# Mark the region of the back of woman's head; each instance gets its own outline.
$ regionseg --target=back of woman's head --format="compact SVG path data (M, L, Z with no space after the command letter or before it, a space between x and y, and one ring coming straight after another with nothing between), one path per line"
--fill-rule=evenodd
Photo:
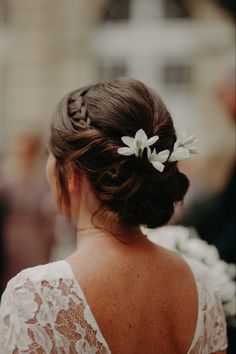
M59 102L52 121L50 143L50 149L56 159L56 167L57 179L63 200L69 207L70 199L68 193L66 179L66 164L70 162L77 173L83 172L90 184L100 206L99 215L110 219L125 227L130 228L142 225L153 228L163 225L169 221L174 211L175 202L182 200L189 186L188 178L179 171L175 162L166 162L163 172L156 170L148 161L145 150L143 158L139 158L134 155L126 156L119 154L117 150L124 145L121 140L122 136L134 137L137 130L143 129L148 137L158 135L159 139L152 147L158 152L167 149L172 151L176 138L175 131L171 117L165 106L157 94L139 81L132 79L121 79L108 82L103 82L76 90L68 94Z

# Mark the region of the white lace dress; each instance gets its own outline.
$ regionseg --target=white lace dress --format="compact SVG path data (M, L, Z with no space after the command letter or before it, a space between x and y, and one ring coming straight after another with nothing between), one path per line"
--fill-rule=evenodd
M111 353L110 349L99 328L82 291L74 276L72 269L66 261L60 261L27 269L21 272L9 282L2 299L0 310L0 354L15 353L47 354L100 353ZM227 348L225 321L221 305L214 291L209 290L209 281L201 274L201 282L198 276L195 276L198 290L198 299L199 303L198 318L195 334L187 354L207 354Z

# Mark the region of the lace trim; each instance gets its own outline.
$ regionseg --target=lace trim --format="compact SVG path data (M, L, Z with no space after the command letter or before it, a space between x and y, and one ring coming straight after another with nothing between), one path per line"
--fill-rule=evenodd
M40 267L32 268L34 275L32 274L30 269L22 272L10 281L6 291L3 296L0 311L0 342L2 353L24 353L53 354L59 353L63 354L86 353L94 354L97 353L106 354L110 352L104 342L100 332L90 315L90 310L87 303L79 292L77 283L65 271L65 261L61 263L57 262L57 279L53 279L50 270L52 270L52 265L40 269ZM40 274L44 278L35 282L35 278L40 278ZM58 274L64 275L58 279ZM45 275L47 269L49 276ZM55 274L55 268L52 273ZM63 271L59 274L60 269Z
M187 350L187 354L191 354L191 352L195 345L198 339L198 335L200 331L201 319L201 313L203 298L201 292L201 287L199 283L199 279L197 275L192 272L195 283L197 289L198 307L197 321L196 323L195 330L192 342L188 351Z
M198 277L196 274L196 279L198 290L198 301L199 305L198 312L198 320L194 337L190 348L187 354L207 354L226 349L227 347L226 322L221 302L216 291L214 290L213 285L206 273L204 276Z
M86 320L90 323L97 332L97 337L103 344L106 348L108 353L112 353L111 352L107 343L99 327L95 317L88 303L84 293L81 287L74 274L74 272L72 268L68 262L66 261L64 261L68 269L71 274L71 276L73 279L79 290L79 293L81 298L86 305L86 309L87 311L85 313Z

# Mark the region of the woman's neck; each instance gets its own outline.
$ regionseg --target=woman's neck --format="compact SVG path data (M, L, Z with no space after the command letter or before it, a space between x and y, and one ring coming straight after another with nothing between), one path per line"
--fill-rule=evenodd
M95 240L110 241L108 240L119 241L125 243L132 243L144 238L144 236L139 227L129 229L122 226L111 218L108 213L102 218L97 212L99 209L99 203L89 189L88 191L84 192L80 199L80 203L79 207L77 211L77 216L75 220L77 220L77 249L83 245Z
M111 240L117 242L121 242L125 244L131 244L145 238L145 237L139 228L132 229L128 229L117 225L113 225L109 227L101 224L97 226L91 224L83 227L78 225L77 230L77 249L86 244L92 242L101 240L106 242L106 241L110 242Z

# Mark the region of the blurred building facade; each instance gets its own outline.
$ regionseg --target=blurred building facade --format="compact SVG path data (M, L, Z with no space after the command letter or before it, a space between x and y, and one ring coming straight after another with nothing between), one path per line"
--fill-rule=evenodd
M0 188L3 173L8 184L20 177L16 159L18 146L18 137L25 135L44 134L48 129L53 109L58 101L66 92L83 85L101 80L109 80L121 76L130 76L141 80L156 90L164 100L173 116L177 130L197 135L201 154L198 158L182 166L190 178L196 194L201 190L209 192L219 189L226 180L235 149L235 128L227 118L227 114L217 96L218 87L235 60L235 30L232 22L216 3L222 0L30 0L0 0ZM38 184L30 173L32 184L11 193L17 201L8 223L12 237L8 236L4 246L0 229L1 279L12 276L18 269L20 260L22 267L29 266L35 259L25 259L25 251L34 258L34 252L41 247L43 256L35 262L47 262L49 257L54 260L62 259L73 251L75 239L69 237L76 231L67 228L63 220L57 218L55 227L50 220L50 234L42 245L41 232L47 238L47 232L40 227L49 216L49 201L44 199L42 213L36 208L42 192L38 192ZM24 220L20 214L24 212L22 200L28 213L25 217L25 223L34 221L39 232L32 238L33 232L31 227L26 231L14 221L13 217ZM6 255L8 241L8 254L12 254L11 268L6 275L1 273L6 265L2 261ZM38 168L33 170L44 186L42 160ZM28 211L33 210L36 216L43 215L39 221ZM0 211L0 221L5 218L5 211ZM19 227L23 232L22 244L18 231ZM49 196L48 189L44 195ZM28 198L23 197L28 193Z
M94 77L90 57L87 52L87 36L94 21L94 15L97 11L91 2L71 0L67 2L63 1L49 1L45 0L39 1L24 0L20 2L16 0L1 1L2 6L1 59L2 84L1 99L2 103L1 116L1 124L2 138L8 145L10 137L22 130L42 130L49 123L52 111L57 101L64 92L88 81L92 81ZM99 0L93 3L99 4ZM2 144L3 149L6 144Z
M78 0L44 0L40 1L24 0L1 0L0 29L0 104L0 149L3 155L11 150L17 133L46 131L50 121L51 113L57 101L64 93L81 85L103 79L110 79L120 76L130 76L140 79L157 90L163 98L173 115L178 130L194 133L198 136L203 159L219 152L225 154L232 153L234 140L232 127L225 117L225 113L217 99L215 89L220 70L224 71L223 61L234 48L234 26L229 20L211 0L204 1L164 0L98 0L94 1Z

